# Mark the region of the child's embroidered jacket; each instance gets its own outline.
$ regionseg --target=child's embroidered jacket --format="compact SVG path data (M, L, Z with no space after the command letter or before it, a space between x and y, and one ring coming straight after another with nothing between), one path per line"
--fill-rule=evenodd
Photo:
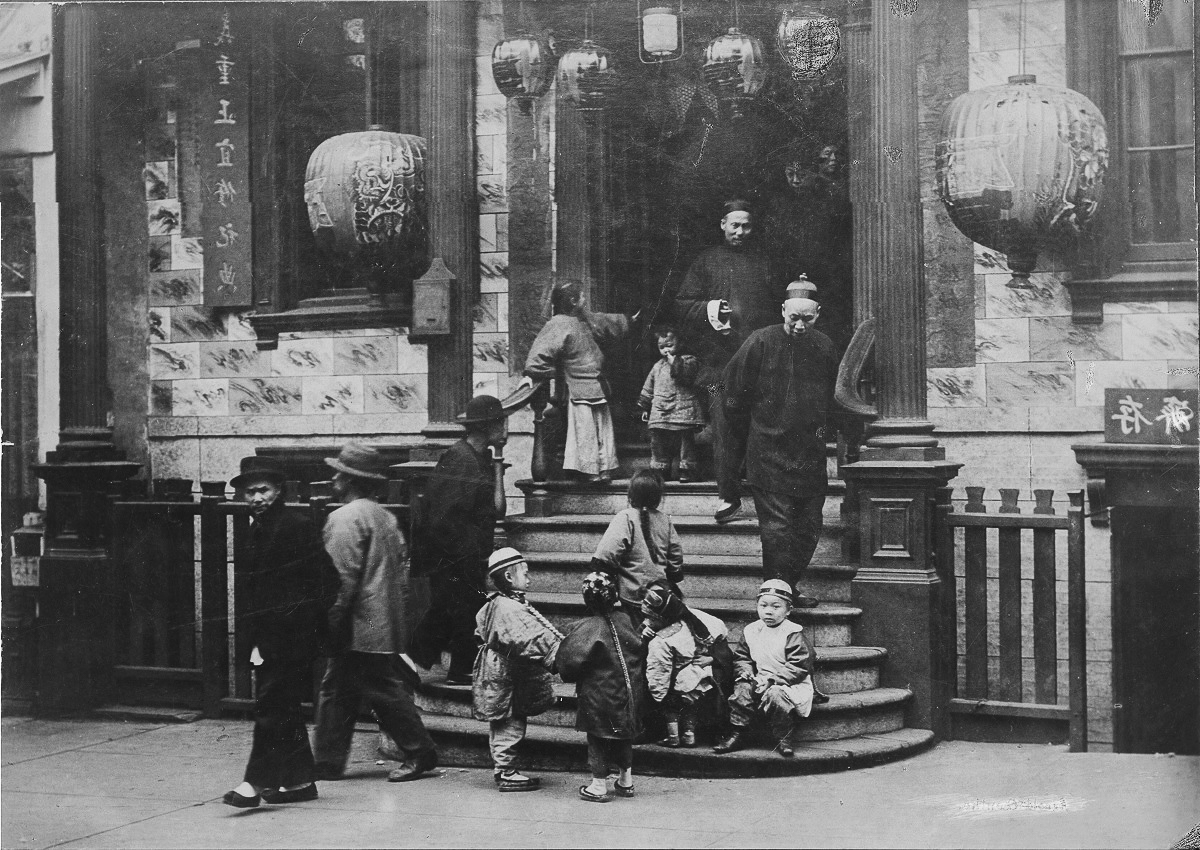
M475 718L483 720L500 720L514 715L527 717L537 715L551 707L554 699L550 672L554 667L562 635L531 605L510 596L498 593L492 595L476 615L477 633L483 641L475 662L473 674L473 710Z
M671 371L671 367L664 356L653 366L647 377L639 397L639 407L650 412L648 428L674 430L703 427L705 423L701 400L696 391L678 384Z
M808 681L807 663L809 658L809 651L800 625L788 620L773 628L767 626L759 619L745 627L742 637L734 648L735 677L739 680L769 678L787 691L790 699L799 707L811 703L812 683Z
M662 702L671 690L683 694L698 691L703 694L714 686L713 660L704 647L698 645L689 627L680 620L661 629L647 644L646 678L651 697L656 702ZM709 630L711 640L725 637L728 629L720 619L692 607L692 611Z

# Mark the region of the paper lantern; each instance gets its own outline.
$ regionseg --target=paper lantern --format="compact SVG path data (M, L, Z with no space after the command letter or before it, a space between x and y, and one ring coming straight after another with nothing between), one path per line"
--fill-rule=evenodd
M526 34L511 38L507 38L497 43L492 51L492 73L497 88L507 97L517 99L522 111L528 114L532 104L549 90L554 75L549 49L534 35Z
M339 135L322 142L310 156L305 176L305 198L311 228L319 245L348 258L369 260L377 265L403 269L412 274L420 274L428 264L425 177L426 140L421 137L376 129Z
M681 17L675 9L665 6L656 6L644 9L641 13L640 24L640 42L643 62L658 63L677 60L683 56Z
M778 53L788 65L792 79L797 82L812 82L824 75L840 52L841 32L839 22L834 18L815 12L802 12L784 11L776 30L776 45Z
M595 113L601 110L607 105L613 78L613 70L609 51L586 38L579 46L565 52L559 62L558 71L559 87L564 97L581 111Z
M705 49L703 71L705 82L721 103L725 104L734 118L742 117L744 105L759 93L765 84L767 76L763 45L758 38L741 32L735 27L731 27L728 32L712 40Z
M1105 119L1097 107L1085 96L1073 90L1037 84L1034 75L1011 76L1006 84L965 93L954 100L943 117L937 152L937 189L953 223L971 240L1005 254L1014 276L1009 286L1025 288L1040 251L1062 238L1082 232L1092 219L1101 200L1108 155Z

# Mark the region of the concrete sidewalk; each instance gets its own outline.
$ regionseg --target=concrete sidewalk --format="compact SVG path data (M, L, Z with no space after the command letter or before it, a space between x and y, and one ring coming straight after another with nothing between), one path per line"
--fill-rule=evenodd
M358 734L347 780L320 784L320 799L312 803L239 811L220 804L221 795L239 782L250 743L250 722L209 720L183 725L4 718L0 740L2 807L0 842L4 848L95 847L515 847L596 846L651 847L1169 847L1200 820L1200 758L1143 755L1069 754L1062 747L945 743L906 761L842 773L787 778L720 780L637 777L638 797L596 806L576 799L584 776L545 773L541 792L498 795L487 770L444 768L422 781L396 785L383 781L389 766L375 765L376 734Z

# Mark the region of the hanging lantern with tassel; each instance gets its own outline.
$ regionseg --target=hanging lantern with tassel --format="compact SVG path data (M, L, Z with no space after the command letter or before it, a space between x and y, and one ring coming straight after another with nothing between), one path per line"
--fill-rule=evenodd
M497 43L493 49L491 67L496 86L507 98L516 99L523 113L529 114L532 104L548 91L552 82L553 68L549 49L536 35L524 34L511 38L506 38Z
M1070 89L1037 84L1034 75L1010 76L1008 83L966 93L953 100L943 117L936 159L938 193L954 225L973 241L1005 254L1013 274L1009 287L1026 289L1039 252L1060 239L1084 231L1100 203L1108 155L1105 117L1086 96Z
M564 98L582 112L596 114L607 105L613 80L613 72L610 51L586 38L576 47L565 52L559 62L558 69L559 88Z
M818 12L802 11L785 11L782 15L776 30L776 45L778 53L788 65L792 79L798 83L810 83L822 77L827 71L839 54L841 39L840 25L836 19Z
M745 105L761 91L767 79L767 69L762 42L756 37L743 33L734 26L726 33L712 40L705 49L702 72L707 85L735 119L743 117Z

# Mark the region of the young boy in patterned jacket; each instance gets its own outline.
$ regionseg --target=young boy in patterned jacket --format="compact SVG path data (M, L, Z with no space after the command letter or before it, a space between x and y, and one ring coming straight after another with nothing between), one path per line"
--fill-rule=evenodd
M554 703L551 676L562 635L550 622L526 601L525 594L530 584L528 563L517 550L506 547L493 552L489 559L489 578L497 589L476 615L477 633L483 642L476 659L473 674L473 707L475 718L490 722L489 743L494 765L494 778L500 792L530 791L539 789L540 779L523 774L518 768L518 749L526 734L528 717L542 713Z

